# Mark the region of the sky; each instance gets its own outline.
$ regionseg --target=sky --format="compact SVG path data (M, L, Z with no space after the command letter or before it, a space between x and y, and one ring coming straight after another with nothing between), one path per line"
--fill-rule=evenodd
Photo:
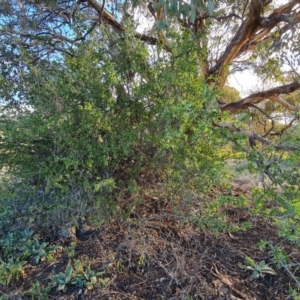
M264 85L261 79L256 76L251 70L246 70L244 71L235 73L235 74L229 76L228 81L228 85L237 89L242 97L245 97L255 91L257 91L259 87L263 87Z

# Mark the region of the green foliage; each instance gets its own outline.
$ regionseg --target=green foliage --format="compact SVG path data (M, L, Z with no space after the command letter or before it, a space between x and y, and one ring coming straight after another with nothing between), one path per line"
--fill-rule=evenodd
M276 273L274 270L267 265L266 265L265 261L261 261L258 265L252 258L249 257L246 257L245 259L245 263L248 265L244 265L240 264L239 267L246 270L252 271L252 272L251 276L255 279L259 279L257 278L262 277L266 274L268 274L275 275Z
M271 217L278 228L280 235L298 245L300 244L299 220L300 216L299 203L299 187L300 187L298 162L299 158L299 151L284 153L277 151L271 147L268 148L252 150L249 154L248 158L253 171L260 173L261 178L263 181L264 190L254 189L253 192L253 198L255 205L253 212L262 214L266 217Z
M7 234L0 239L0 285L8 285L13 281L17 281L24 273L23 266L28 263L28 258L32 257L36 265L40 259L43 259L58 248L55 246L48 246L45 242L41 243L35 238L31 238L34 232L27 228L25 230Z
M9 285L11 282L19 280L20 278L24 273L23 266L28 262L24 261L20 261L16 259L9 258L6 262L1 259L0 260L0 285Z
M42 260L46 258L47 256L48 255L53 252L57 249L57 246L54 245L50 246L46 246L49 244L45 242L39 243L39 241L35 238L32 240L27 240L24 245L23 249L25 253L29 255L33 260L35 264L38 264L40 260Z
M271 254L273 255L272 260L277 266L278 267L282 267L280 266L284 265L288 264L289 260L289 256L284 253L284 251L278 247L273 245L272 243L268 243L269 248L270 246Z
M48 63L48 72L34 68L29 68L28 73L24 73L24 80L30 88L23 91L28 106L15 108L5 107L1 116L1 126L3 130L0 147L3 154L0 158L0 166L9 165L7 176L7 184L0 199L0 211L3 215L2 226L10 226L13 220L23 223L30 223L38 227L60 227L76 223L80 219L99 224L115 209L117 196L125 190L133 191L140 173L158 177L169 188L183 191L189 189L202 190L217 182L221 175L222 157L218 157L217 153L223 143L223 135L212 126L212 120L220 115L214 93L198 74L198 56L203 54L190 41L188 34L178 38L177 57L169 61L162 61L150 66L148 62L150 58L147 48L138 41L129 37L119 42L109 54L105 48L99 50L93 42L79 47L76 57L66 58L64 64ZM185 59L188 50L189 60Z
M65 273L61 272L59 274L55 275L52 276L51 279L57 286L57 290L60 291L65 289L67 284L68 284L71 282L71 278L73 270L72 266L70 265L68 265L66 269Z
M38 281L34 283L33 283L30 288L27 292L27 293L31 298L32 300L36 299L41 300L46 300L49 298L48 295L51 289L51 286L43 287Z
M19 260L26 259L31 256L37 265L40 259L44 259L48 255L54 252L58 247L54 245L50 246L45 242L40 243L36 238L31 238L34 232L29 229L24 229L26 230L9 233L3 237L0 241L1 256L3 260L14 259Z
M300 285L299 277L294 274L297 272L290 270L294 267L298 268L300 264L298 263L300 262L292 262L290 257L291 257L293 253L292 252L289 256L283 251L281 247L273 245L271 242L266 242L268 241L261 240L258 244L259 249L262 250L269 248L269 253L270 253L272 257L271 259L274 264L276 264L277 268L284 268L285 270L294 281L299 289ZM290 293L295 296L295 300L297 297L297 292L291 288Z
M84 270L83 269L80 273L76 273L72 282L70 283L77 286L86 288L90 290L94 288L97 283L97 278L102 276L106 273L104 272L96 272L91 270L89 266ZM101 279L101 283L104 285L108 278L105 280Z
M240 93L234 88L229 86L225 86L220 93L220 100L223 102L228 103L240 100L241 98Z
M78 287L83 287L89 289L93 289L98 283L98 279L100 279L100 286L104 286L110 278L102 277L106 272L96 272L91 270L90 266L84 267L83 263L79 260L74 260L74 269L71 264L67 266L65 273L61 272L58 274L51 277L53 283L54 283L58 286L57 288L60 292L60 290L64 290L68 284L76 285Z
M189 4L181 0L159 0L152 5L156 12L160 7L163 7L165 13L168 19L163 21L159 20L156 25L159 31L160 30L170 27L171 22L170 21L173 16L179 17L183 17L183 19L188 20L192 25L196 20L198 14L206 12L210 15L213 15L214 11L214 0L208 0L206 4L203 0L197 0L193 1Z
M290 290L290 294L293 298L295 300L300 300L300 297L299 290L295 290L291 288L288 290Z
M207 200L203 202L201 209L201 214L193 216L188 219L190 220L202 229L211 231L217 234L218 232L225 231L233 232L246 230L252 227L252 222L246 221L239 221L235 223L231 222L228 222L228 216L226 212L227 209L245 208L249 206L250 201L243 195L238 197L233 195L225 195L221 194L214 197L212 197ZM213 189L210 191L206 191L209 193L214 193ZM230 193L230 188L228 188L228 193Z
M27 228L27 229L21 231L17 231L12 233L6 233L8 234L2 236L0 240L0 254L2 259L6 260L12 258L22 259L26 259L28 257L27 256L24 252L24 244L30 240L34 232L31 230Z
M278 268L289 264L290 262L289 254L288 256L279 246L275 246L270 242L266 242L268 241L261 240L258 244L258 246L261 251L267 249L268 247L269 251L269 252L272 256L272 262L275 263Z
M70 245L64 247L65 252L66 252L69 259L71 259L75 256L75 252L76 242L71 242Z

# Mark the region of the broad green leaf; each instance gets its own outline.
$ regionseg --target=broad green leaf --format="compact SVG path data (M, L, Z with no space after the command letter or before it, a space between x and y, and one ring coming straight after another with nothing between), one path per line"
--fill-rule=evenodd
M242 265L240 263L239 267L243 269L253 271L254 269L254 268L250 266Z

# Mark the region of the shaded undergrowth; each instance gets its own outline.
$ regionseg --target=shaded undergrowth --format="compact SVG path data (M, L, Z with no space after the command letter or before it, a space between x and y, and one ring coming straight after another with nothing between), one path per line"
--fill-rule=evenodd
M167 197L162 196L162 191L151 189L146 192L130 196L127 201L132 203L131 209L122 217L116 218L96 230L90 229L68 238L62 238L51 242L61 246L52 256L36 264L31 260L24 265L18 279L0 288L3 300L5 294L11 299L292 299L292 290L297 290L297 279L300 275L298 268L300 257L299 249L291 243L278 236L276 228L270 218L263 218L251 213L250 189L242 186L234 186L230 188L215 187L200 197L193 197L188 204L186 198L174 203ZM274 271L274 275L261 272L255 278L253 271L262 261ZM240 266L246 264L249 257L254 261L254 266L245 270ZM60 288L55 278L59 274L66 284ZM68 282L66 276L71 267L72 272ZM220 201L231 196L232 202ZM196 217L202 212L202 223ZM92 276L87 275L88 268L92 272ZM218 199L219 205L213 204Z

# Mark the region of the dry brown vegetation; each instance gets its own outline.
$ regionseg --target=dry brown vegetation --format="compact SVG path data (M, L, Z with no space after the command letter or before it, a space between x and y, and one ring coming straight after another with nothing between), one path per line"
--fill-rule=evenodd
M45 286L50 282L50 278L53 273L64 272L68 263L77 259L91 266L92 270L105 270L106 281L104 285L89 291L69 284L65 292L58 292L54 286L49 293L49 299L240 299L292 299L288 288L296 285L285 269L279 268L272 262L272 255L268 250L260 251L256 244L261 240L266 240L275 245L280 245L294 263L300 260L300 253L294 246L278 236L276 229L270 220L252 215L249 208L237 208L226 204L220 208L226 215L227 222L238 226L246 222L252 222L251 228L234 232L225 231L215 234L208 230L202 230L195 224L184 219L185 210L196 214L200 212L204 201L210 201L218 195L223 194L238 197L244 195L250 198L251 186L241 177L233 180L232 188L215 188L200 199L196 199L179 214L173 213L174 207L170 199L159 197L160 191L153 191L139 196L139 203L134 207L126 220L114 220L97 230L89 230L72 239L56 241L65 248L75 242L75 255L71 258L66 251L59 252L53 261L42 263L36 266L28 264L22 280L3 289L2 292L8 293L10 299L30 299L29 295L25 293L35 281ZM250 272L244 270L239 267L248 255L258 263L263 260L276 270L276 275L266 275L258 279L253 279ZM183 207L181 202L177 207ZM296 270L295 276L300 275Z

